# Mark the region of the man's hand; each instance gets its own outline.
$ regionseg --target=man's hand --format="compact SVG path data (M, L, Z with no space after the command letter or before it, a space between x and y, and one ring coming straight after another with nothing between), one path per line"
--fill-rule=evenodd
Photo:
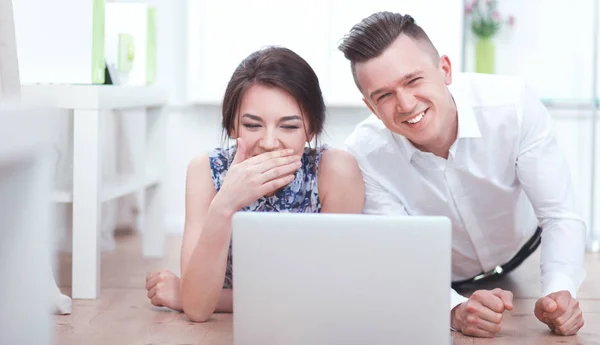
M493 290L478 290L473 293L469 300L455 307L451 313L451 326L456 330L466 335L478 337L494 337L501 329L501 324L504 310L513 310L513 294L509 291L503 290L498 288Z
M582 313L577 300L571 296L570 292L566 291L559 291L548 295L537 300L534 310L534 314L540 321L544 323L555 333L559 335L575 335L584 324Z

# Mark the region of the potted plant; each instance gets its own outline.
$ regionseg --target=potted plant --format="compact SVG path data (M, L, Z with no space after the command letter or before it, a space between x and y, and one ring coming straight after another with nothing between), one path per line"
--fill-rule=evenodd
M475 71L478 73L494 73L495 65L495 47L492 39L500 30L505 24L510 27L514 26L515 20L514 16L502 17L498 9L498 0L474 0L466 3L465 8L465 16L473 34L477 39L475 47Z

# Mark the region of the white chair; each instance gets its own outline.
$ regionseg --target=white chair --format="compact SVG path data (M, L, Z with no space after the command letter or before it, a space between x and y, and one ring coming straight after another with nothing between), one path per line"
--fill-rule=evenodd
M48 170L49 162L45 151L39 149L49 142L51 126L42 126L43 121L50 121L42 110L26 110L19 107L20 93L20 84L14 25L12 0L0 0L0 117L1 121L0 132L0 204L5 215L0 218L0 237L6 236L6 240L0 240L3 245L10 246L11 251L0 250L5 255L0 262L0 275L7 284L0 284L7 289L6 293L0 293L0 299L7 299L0 304L4 306L17 303L16 308L36 310L40 307L34 305L37 298L44 301L44 294L40 294L40 282L37 277L49 283L47 289L52 312L59 314L71 314L72 300L60 292L52 274L50 255L53 251L49 244L49 234L52 230L50 210L50 191L53 187L52 170ZM9 334L15 330L13 318L8 323L0 316L0 325L12 325L10 329L4 330L0 327L0 334ZM17 310L2 307L0 311L0 315L7 313L8 317ZM13 295L23 296L22 299L9 299ZM0 343L17 343L6 341L0 335ZM30 251L39 246L41 251ZM9 194L15 190L18 195ZM14 282L10 277L15 273Z

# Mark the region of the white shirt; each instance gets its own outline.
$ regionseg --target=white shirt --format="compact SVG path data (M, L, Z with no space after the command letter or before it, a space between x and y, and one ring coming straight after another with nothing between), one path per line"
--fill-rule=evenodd
M566 160L556 142L549 114L537 96L520 80L509 77L469 74L453 75L454 81L449 87L458 109L458 133L447 160L415 148L404 136L390 132L374 114L359 124L346 142L346 150L354 155L360 166L365 181L366 195L364 214L415 215L439 215L448 217L452 223L452 281L468 279L508 262L531 237L538 225L543 229L541 246L542 296L561 290L568 290L574 298L585 276L584 263L586 228L577 210ZM467 299L451 289L451 309Z

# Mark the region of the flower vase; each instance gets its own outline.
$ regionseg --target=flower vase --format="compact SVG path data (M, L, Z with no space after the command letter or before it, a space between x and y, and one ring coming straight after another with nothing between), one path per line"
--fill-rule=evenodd
M482 38L476 43L475 52L476 56L475 67L477 73L493 74L495 66L495 48L494 44L490 38Z

